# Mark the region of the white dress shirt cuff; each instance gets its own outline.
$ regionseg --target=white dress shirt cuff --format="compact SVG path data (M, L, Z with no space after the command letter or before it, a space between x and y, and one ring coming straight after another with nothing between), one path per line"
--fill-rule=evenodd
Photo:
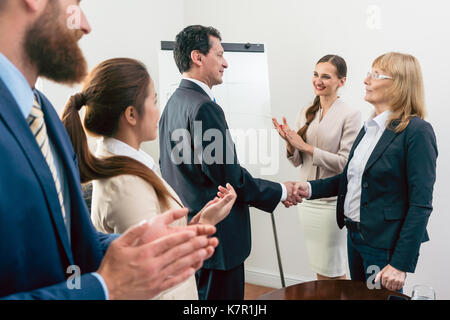
M310 183L308 181L307 183L309 187L309 193L307 199L310 199L312 194L312 188Z
M282 183L280 183L280 184L282 188L282 194L280 202L286 201L287 197L287 191L286 186Z
M92 275L96 277L99 281L103 288L105 295L105 300L109 300L108 290L105 282L102 276L96 272L93 272Z

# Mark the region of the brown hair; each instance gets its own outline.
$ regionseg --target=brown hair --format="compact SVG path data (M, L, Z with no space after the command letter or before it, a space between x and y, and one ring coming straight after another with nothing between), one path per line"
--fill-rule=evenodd
M304 126L298 130L297 134L302 137L303 140L306 141L306 133L310 124L315 118L316 114L320 107L320 96L316 96L313 103L305 112L306 122ZM347 66L345 60L341 57L337 55L326 55L319 60L316 64L328 62L332 63L336 67L337 71L337 75L339 79L341 79L347 76Z
M117 58L104 61L94 68L87 77L84 83L83 90L69 99L63 112L62 121L69 135L79 162L79 168L82 184L92 180L108 178L126 174L140 177L154 187L158 199L167 207L169 197L182 206L169 192L159 177L149 168L137 160L124 156L114 156L102 159L96 158L89 150L87 138L80 119L79 110L86 105L86 111L84 121L84 129L95 136L113 137L117 131L120 118L128 106L134 106L140 116L144 111L143 107L146 98L149 94L148 89L151 79L146 67L138 61L126 58Z
M389 106L392 113L387 122L387 128L398 133L404 130L408 125L411 117L416 116L424 119L426 112L423 79L420 65L417 59L411 55L394 52L390 52L377 57L371 66L377 67L391 75L393 83L387 94L391 97L390 99Z

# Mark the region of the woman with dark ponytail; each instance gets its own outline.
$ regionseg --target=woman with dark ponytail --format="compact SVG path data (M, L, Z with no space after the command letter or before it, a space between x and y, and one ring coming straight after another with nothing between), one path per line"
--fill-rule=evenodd
M169 185L160 177L158 168L151 156L144 152L140 147L142 142L156 140L159 114L154 84L145 66L136 60L123 58L106 60L95 67L87 77L81 92L71 97L64 110L62 120L70 137L78 158L81 181L85 183L93 181L92 207L91 218L96 229L105 233L123 233L130 227L144 220L148 220L170 209L182 207L181 200ZM227 216L237 197L233 188L228 183L226 188L219 186L218 197L212 200L192 219L191 223L217 224ZM159 299L198 299L195 280L193 276L185 282L161 295ZM85 132L99 139L95 156L90 152ZM86 106L83 126L78 112ZM188 222L184 220L178 223L185 226Z
M313 75L312 82L316 96L311 106L303 109L298 113L295 125L295 131L290 129L284 117L282 126L273 118L273 122L280 135L286 142L288 158L296 168L301 165L300 170L300 181L321 179L333 176L342 172L346 164L351 147L362 125L360 112L347 106L338 95L338 89L346 83L347 67L344 59L336 55L326 55L318 61ZM305 200L299 206L299 216L304 235L311 268L317 275L318 280L335 279L345 279L347 267L346 248L346 233L338 228L336 224L336 197L317 200Z

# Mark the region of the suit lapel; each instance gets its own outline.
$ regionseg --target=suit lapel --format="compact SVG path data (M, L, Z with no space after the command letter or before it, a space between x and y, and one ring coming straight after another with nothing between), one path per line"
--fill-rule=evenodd
M354 154L354 152L357 147L361 141L365 134L365 130L364 126L363 126L360 131L350 151L347 163L347 166Z
M43 155L36 142L35 138L32 133L15 100L10 93L1 80L0 81L0 112L0 117L3 118L5 125L14 137L17 143L21 148L35 174L36 179L39 181L45 197L47 201L48 209L56 226L57 232L62 243L69 262L73 261L66 231L55 185L51 172ZM45 125L49 125L47 120Z
M365 172L370 169L370 168L379 158L387 147L397 135L394 131L387 128L386 128L383 133L371 154L368 160L365 168L364 171Z

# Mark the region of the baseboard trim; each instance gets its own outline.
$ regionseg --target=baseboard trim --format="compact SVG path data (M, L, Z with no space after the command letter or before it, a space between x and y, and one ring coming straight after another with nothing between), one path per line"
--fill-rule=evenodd
M281 282L280 274L272 272L265 270L254 268L245 268L245 281L246 283L278 289L282 287ZM289 274L285 274L284 277L286 286L290 286L296 284L315 280L313 279L301 278L297 276Z

